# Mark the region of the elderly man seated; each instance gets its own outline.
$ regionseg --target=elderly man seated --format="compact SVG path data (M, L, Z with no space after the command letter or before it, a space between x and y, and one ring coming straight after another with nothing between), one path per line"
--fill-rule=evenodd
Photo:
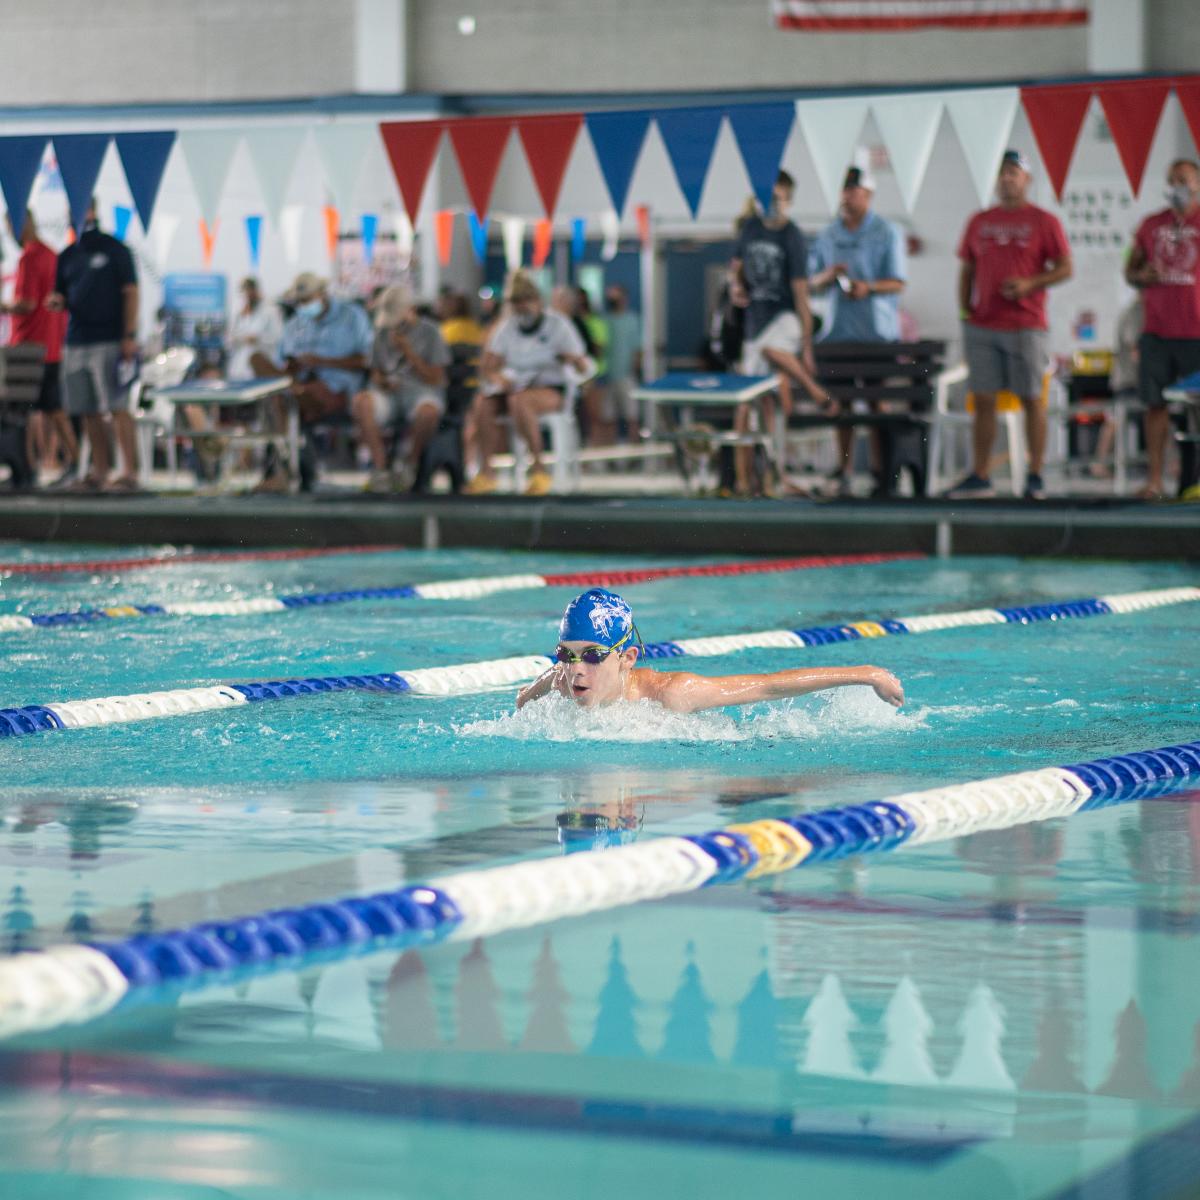
M451 357L436 323L417 314L410 286L404 283L384 289L374 307L376 332L370 365L369 387L353 396L353 413L361 440L370 452L373 470L367 485L368 492L385 492L408 489L416 476L422 454L439 425L445 406L446 367ZM389 472L383 430L402 420L407 436L404 474Z
M307 271L299 275L284 299L296 310L286 324L275 358L257 352L250 363L256 377L292 377L291 394L298 406L302 428L350 412L350 400L361 387L372 349L372 332L369 319L362 307L330 297L325 280ZM287 468L271 446L266 459L264 478L255 490L261 492L285 491L291 486ZM315 460L310 439L306 439L300 466L302 490L311 490L315 482ZM283 398L273 401L272 426L277 431L283 430L287 413Z

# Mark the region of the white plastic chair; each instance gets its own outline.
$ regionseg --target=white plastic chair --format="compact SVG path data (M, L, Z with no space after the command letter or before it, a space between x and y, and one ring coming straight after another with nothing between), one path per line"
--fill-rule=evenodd
M544 414L538 419L543 436L548 435L553 450L551 475L553 492L563 494L576 490L580 472L580 444L579 427L575 411L579 390L596 375L596 363L590 358L585 358L585 371L579 372L569 365L565 370L565 388L563 404L560 410ZM513 451L514 487L519 491L526 476L530 460L529 451L522 439L514 434Z

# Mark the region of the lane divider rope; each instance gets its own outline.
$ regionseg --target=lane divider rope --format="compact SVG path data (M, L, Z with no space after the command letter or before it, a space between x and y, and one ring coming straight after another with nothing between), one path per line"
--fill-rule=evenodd
M751 879L805 865L959 837L1160 795L1200 783L1200 740L894 796L877 801L736 824L698 835L660 837L649 842L444 876L418 886L283 909L161 933L144 933L118 942L59 946L0 959L0 1037L86 1021L137 999L153 999L157 989L196 989L254 973L299 968L311 956L331 957L483 936L746 878Z
M534 679L553 664L547 655L524 655L510 658L372 674L289 679L257 683L236 683L0 708L0 738L174 716L291 697L349 690L385 691L440 696L476 694ZM646 659L716 656L756 648L797 649L865 639L984 625L1025 625L1139 611L1200 600L1200 587L1179 587L1063 602L852 622L847 624L645 643Z
M55 575L71 573L97 573L146 569L173 566L270 561L286 561L345 555L387 553L403 550L402 546L391 544L335 547L225 552L188 552L116 559L86 560L60 560L41 562L0 562L0 575L16 576L33 575Z
M822 556L610 571L597 571L566 574L517 574L348 590L231 600L216 600L147 605L125 604L41 614L0 616L0 632L79 625L112 619L158 616L208 617L262 614L359 601L420 599L429 600L474 600L507 591L555 587L622 586L670 578L735 576L837 567L878 564L926 558L923 554L900 552L895 553ZM196 555L182 561L197 561Z

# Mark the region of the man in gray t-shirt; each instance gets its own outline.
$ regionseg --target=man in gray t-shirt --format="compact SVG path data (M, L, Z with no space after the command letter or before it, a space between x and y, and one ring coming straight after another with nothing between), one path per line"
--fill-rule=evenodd
M416 313L410 287L405 284L389 287L380 296L375 307L375 333L371 356L369 386L353 398L352 411L363 443L370 452L373 470L367 484L367 491L386 492L408 488L414 478L424 450L437 428L443 415L446 369L451 357L437 325ZM407 437L406 477L402 478L389 471L382 429L401 420Z

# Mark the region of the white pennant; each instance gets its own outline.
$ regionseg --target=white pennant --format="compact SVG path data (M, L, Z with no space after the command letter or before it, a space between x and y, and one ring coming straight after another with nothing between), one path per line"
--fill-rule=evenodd
M298 266L300 257L300 247L301 227L304 209L302 205L287 205L281 210L279 220L279 230L284 249L285 257L290 267L294 269Z
M287 197L289 185L306 132L305 127L296 125L248 127L242 132L260 185L266 211L272 222L278 227L280 214Z
M869 99L854 97L796 101L797 120L812 158L820 185L830 209L837 207L845 171L850 163L868 113Z
M368 153L379 141L378 127L374 124L358 123L331 123L314 127L313 134L335 204L341 213L348 214L356 210L354 204L359 176Z
M393 215L394 230L396 239L399 264L402 269L407 269L411 261L415 237L413 225L407 213L402 209L397 209Z
M180 131L178 143L187 163L202 216L211 228L215 218L240 133L233 130L194 129Z
M943 110L943 96L937 92L880 98L872 104L873 116L883 136L906 210L912 212L931 158Z
M156 259L156 264L160 272L165 271L168 254L174 238L180 224L180 218L174 214L156 211L152 219L152 228Z
M599 216L599 224L603 239L601 251L601 257L603 261L612 261L616 256L619 250L620 222L618 215L610 209L602 211Z
M502 221L502 234L507 272L517 271L522 265L525 229L525 223L523 219L518 217L507 217Z
M1007 146L1019 104L1019 88L996 88L953 92L946 95L945 103L960 143L981 204L987 205L992 195L1004 150Z

